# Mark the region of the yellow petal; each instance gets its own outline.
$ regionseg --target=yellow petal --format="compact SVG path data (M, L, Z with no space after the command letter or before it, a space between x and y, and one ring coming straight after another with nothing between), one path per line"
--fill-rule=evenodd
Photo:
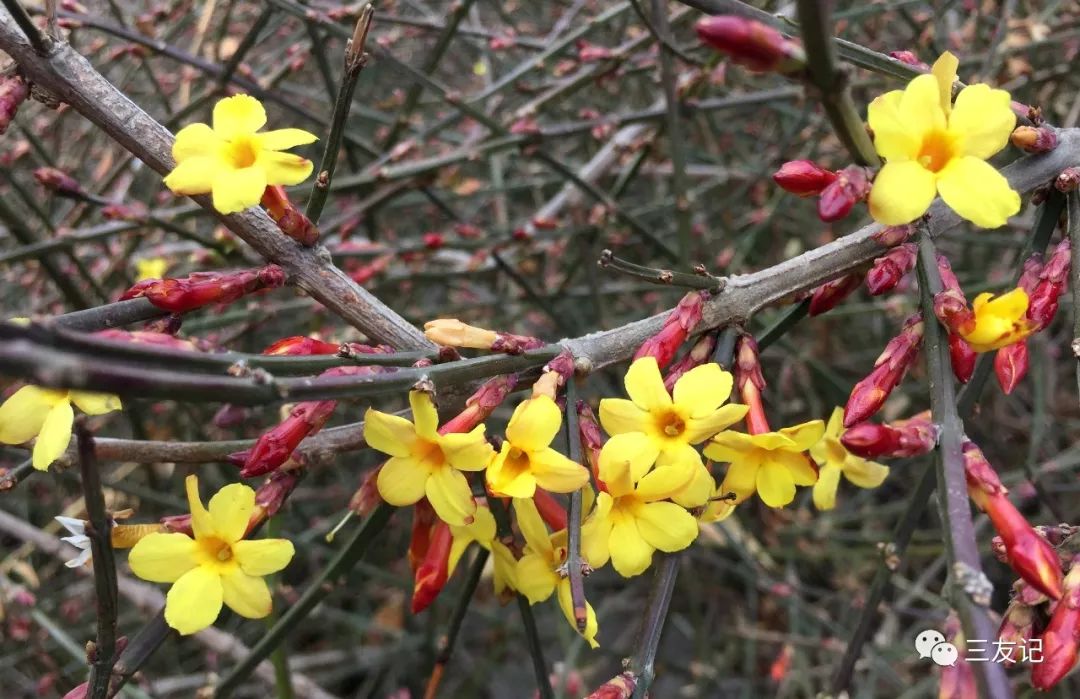
M605 483L608 490L615 498L631 492L636 482L641 479L653 464L659 454L659 450L655 442L642 433L625 433L613 437L602 447L598 461L599 478Z
M674 386L673 395L674 403L688 413L691 418L701 418L714 412L729 398L733 384L733 376L715 363L709 362L692 369L678 379Z
M898 161L913 160L917 157L921 144L921 134L911 131L900 115L900 105L904 91L896 90L884 94L874 99L868 106L868 123L873 132L875 151L889 161Z
M218 171L213 178L212 187L213 206L219 213L228 214L240 212L259 203L268 183L266 170L253 166L244 168Z
M509 441L505 441L500 452L493 459L486 473L486 481L489 490L493 493L509 497L522 498L531 498L535 494L536 480L528 466L528 454L518 454L511 458L511 453L514 448Z
M780 434L792 440L794 451L804 451L820 440L824 433L825 427L824 421L818 419L796 425L778 430Z
M632 517L622 516L614 519L610 540L610 552L612 565L619 574L627 578L638 575L645 571L650 565L655 548L644 540L638 530L636 522Z
M820 468L818 481L814 484L812 493L815 506L818 510L824 511L834 509L841 471L837 466L827 465Z
M265 183L271 185L291 186L301 183L311 175L314 165L312 161L294 154L274 151L259 151L254 168L264 172Z
M904 90L899 105L899 116L909 133L916 135L921 143L926 134L938 130L945 130L947 123L946 114L940 103L938 83L934 76L924 74L913 79Z
M32 453L32 466L38 470L45 470L66 451L72 436L72 428L74 417L72 406L66 399L55 404L46 416L39 433Z
M765 460L757 470L756 483L757 491L762 501L770 507L784 507L792 502L797 491L790 471L782 465L772 460Z
M885 225L897 225L909 223L925 214L936 194L935 175L916 161L891 161L885 164L875 177L869 197L869 205L870 213L874 220Z
M1019 212L1021 203L1019 194L1011 188L1006 178L985 161L973 156L965 156L952 159L938 175L937 188L945 202L962 217L983 228L996 228L1004 225L1010 217Z
M957 79L958 58L950 52L946 51L935 62L931 69L931 73L937 83L938 93L938 102L941 109L945 114L949 116L952 99L952 86Z
M197 565L195 556L197 545L193 539L182 533L152 533L141 538L129 552L128 561L134 574L144 580L160 583L172 583Z
M455 433L439 436L439 443L446 458L454 468L464 471L481 471L489 466L494 456L494 450L485 438L485 425L479 425L468 433Z
M196 475L188 475L185 480L185 486L189 507L192 517L192 529L196 539L214 536L216 533L213 520L209 512L203 505L199 495L198 486L198 480Z
M610 552L609 545L613 522L610 516L613 500L608 492L600 492L597 496L597 508L583 524L581 537L582 555L592 568L599 568L605 565L610 558Z
M452 525L464 525L477 509L468 482L462 473L448 466L444 466L433 471L426 480L425 493L436 514L446 523Z
M429 441L438 441L438 436L439 419L436 407L430 395L422 391L409 391L409 401L413 416L413 422L417 435Z
M172 150L173 157L177 164L189 159L199 157L216 157L224 142L206 123L194 123L182 128L176 135Z
M548 448L541 451L530 453L529 457L532 471L538 485L549 492L558 493L570 493L579 489L589 482L589 473L587 469L553 449Z
M513 554L507 546L494 539L491 544L493 563L493 584L496 595L500 596L517 589L516 562Z
M226 166L215 156L198 156L189 158L178 164L163 180L165 185L175 194L189 195L206 194L212 191L215 179Z
M452 576L462 556L468 548L473 542L471 538L465 537L454 536L452 540L447 559L447 578ZM451 527L451 530L455 529L462 530L465 528L459 527Z
M668 502L654 502L645 504L635 509L634 513L638 531L644 540L651 546L659 550L670 553L687 548L697 537L699 530L697 521L689 512L679 505Z
M539 451L549 446L560 429L562 414L555 402L547 395L539 395L524 401L517 406L508 424L506 431L507 440L514 446L526 452Z
M57 403L66 400L67 392L45 389L32 385L27 385L19 389L0 405L0 442L7 444L21 444L29 441L39 433L50 411Z
M223 599L223 590L220 576L213 568L198 566L185 573L173 585L166 596L165 619L168 625L183 635L193 634L213 624L220 612Z
M1009 93L1003 90L991 88L983 83L966 87L959 93L954 109L949 119L949 131L956 135L963 154L972 156L985 160L1002 150L1008 143L1016 122L1016 116L1010 107L1011 99Z
M549 533L545 524L541 517L533 499L529 498L515 498L512 503L520 531L530 549L535 553L540 554L550 560L554 554Z
M85 413L89 415L100 415L122 409L122 405L119 397L111 394L81 391L70 391L69 396L76 406Z
M284 539L258 539L254 540L241 540L232 545L233 554L241 570L248 575L257 576L263 576L275 573L286 567L293 557L295 550L291 541Z
M490 544L496 537L496 524L489 507L478 505L473 517L473 522L462 527L450 527L457 537L460 534L472 539L486 548L490 548Z
M722 496L728 493L735 493L740 501L753 494L757 486L757 475L762 462L759 453L753 451L733 462L729 466L719 490Z
M670 498L692 486L698 475L698 469L703 467L700 456L690 445L682 445L682 449L662 454L653 470L641 477L636 486L635 493L639 500L652 501ZM707 492L697 504L703 504L708 496Z
M671 495L672 501L685 508L697 508L705 505L713 494L716 487L716 483L708 469L699 461L694 465L692 478L683 488Z
M644 432L648 430L651 420L648 412L639 407L632 401L625 399L605 398L600 401L599 408L599 420L605 431L610 435L616 435L629 432Z
M650 356L640 358L634 361L627 372L624 381L625 388L632 401L644 410L650 411L663 409L672 406L672 400L663 382L656 359Z
M213 110L213 129L221 138L228 139L241 135L250 135L262 128L265 124L267 119L265 110L260 102L250 95L242 94L228 97L218 101Z
M842 434L843 430L843 424L844 408L839 406L834 408L826 425L824 436L827 437L839 438Z
M318 140L318 137L311 133L298 128L283 128L258 134L257 141L261 148L272 151L278 151L312 143Z
M515 573L519 592L527 598L532 605L547 600L555 590L559 577L553 572L549 563L544 557L538 554L525 554L517 563Z
M574 617L573 603L569 579L560 579L557 588L559 605L564 615L571 627L577 630L577 623ZM586 629L580 633L593 649L600 647L595 637L598 631L598 624L595 612L591 604L586 601Z
M250 516L254 508L255 498L255 491L247 485L237 483L224 486L210 500L208 509L215 531L220 538L229 543L236 542L243 538L247 529Z
M846 479L858 487L867 489L879 487L889 475L889 467L882 464L857 457L851 455L844 465L843 472Z
M364 438L368 446L392 456L401 457L410 456L417 437L413 424L402 417L385 413L369 408L366 412L364 418Z
M690 418L686 423L686 430L683 436L689 444L698 444L712 437L743 419L750 407L740 404L729 404L721 407L716 410L701 417Z
M425 496L426 482L429 476L429 470L412 457L392 457L379 470L376 483L380 496L389 504L400 507L414 504Z
M243 617L251 619L259 619L268 616L272 609L272 597L266 581L261 578L249 575L237 569L229 573L221 576L221 582L224 604L237 614Z
M744 433L732 431L726 431L718 434L704 448L705 455L712 460L720 462L734 463L743 459L757 447L752 436ZM791 442L785 438L784 442Z

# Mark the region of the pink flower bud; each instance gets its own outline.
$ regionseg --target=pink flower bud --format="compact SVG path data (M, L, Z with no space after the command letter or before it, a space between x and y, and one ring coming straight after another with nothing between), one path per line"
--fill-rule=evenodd
M1029 126L1018 126L1011 135L1010 140L1013 145L1029 153L1047 153L1057 147L1058 138L1055 130L1048 126L1033 127Z
M341 349L341 345L337 343L330 343L304 336L292 336L276 341L265 349L261 354L268 355L284 355L291 356L314 355L337 355Z
M874 368L869 375L855 385L845 407L844 426L850 427L869 418L879 410L893 390L901 381L916 357L922 342L924 327L921 314L915 314L907 319L900 334L891 340L877 360Z
M1080 185L1080 168L1074 167L1068 167L1062 171L1054 181L1055 188L1064 193L1076 191ZM3 129L0 129L1 134Z
M823 189L836 180L837 175L833 172L823 168L814 162L809 160L786 161L772 177L776 184L788 192L804 197L819 195Z
M78 199L83 199L86 195L81 185L71 176L59 169L50 167L41 167L34 170L33 177L45 188L61 196Z
M866 285L870 294L876 296L893 289L900 281L915 265L917 254L917 246L913 243L905 243L894 248L883 256L876 259L866 277Z
M916 68L925 72L930 72L930 66L918 59L915 53L909 50L890 51L888 54L891 58Z
M183 313L214 304L233 302L246 295L264 289L282 287L287 279L284 271L276 265L268 265L260 269L221 273L217 272L197 272L181 279L146 280L135 285L121 296L121 300L139 297L145 297L157 307L172 313Z
M759 22L734 15L721 15L702 18L695 26L698 36L705 43L725 53L735 62L754 71L763 72L787 72L801 65L805 60L801 47L772 28Z
M663 368L670 363L688 336L700 321L707 292L693 291L685 295L667 317L661 330L654 336L645 341L633 356L634 360L647 356L655 357L659 366Z
M965 384L972 378L977 359L977 354L974 350L959 334L949 333L948 340L951 363L954 375L959 382Z
M716 336L713 332L701 335L685 356L669 366L667 374L664 379L666 388L670 392L674 390L675 382L691 369L705 363L711 357L716 344Z
M1064 593L1054 610L1049 623L1041 635L1043 660L1032 665L1031 680L1036 690L1045 691L1053 687L1071 671L1080 656L1080 565L1074 565L1064 580Z
M318 242L320 234L318 229L311 220L291 203L283 187L279 186L268 186L265 190L261 202L270 217L284 234L306 247L312 247Z
M863 458L897 458L923 455L933 450L936 445L940 429L930 421L930 413L926 411L906 420L901 420L886 424L880 424L865 422L857 424L843 432L839 441L852 453Z
M809 309L809 315L814 316L822 314L834 308L861 285L864 278L862 273L851 273L825 283L820 286L812 292Z
M0 77L0 136L5 133L13 120L20 106L29 96L29 84L16 74Z
M825 222L833 222L843 219L848 215L855 204L865 200L869 194L871 187L871 182L867 174L867 169L859 166L849 166L837 172L837 179L828 185L821 193L818 204L818 214L820 219Z
M994 371L1000 386L1006 395L1010 394L1024 377L1029 370L1029 353L1026 339L999 349L994 358Z

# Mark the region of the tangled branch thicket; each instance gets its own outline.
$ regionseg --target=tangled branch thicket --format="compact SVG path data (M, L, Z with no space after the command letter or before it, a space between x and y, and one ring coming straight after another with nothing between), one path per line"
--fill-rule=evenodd
M1075 695L1080 636L1080 573L1075 492L1080 291L1080 160L1079 11L1067 3L879 3L597 0L340 3L327 0L4 2L0 15L0 321L0 695L7 697L315 697L974 696Z

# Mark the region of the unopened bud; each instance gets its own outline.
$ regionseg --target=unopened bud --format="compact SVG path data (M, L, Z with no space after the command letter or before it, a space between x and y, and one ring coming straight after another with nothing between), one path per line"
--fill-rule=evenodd
M925 72L930 72L930 66L920 60L915 53L909 50L899 50L889 52L888 56L900 62L911 66Z
M438 430L440 434L461 433L467 432L486 420L514 389L517 381L516 373L494 377L484 382L466 401L466 408L460 413L443 424Z
M50 167L40 167L34 171L33 176L41 185L60 196L77 199L83 199L86 195L85 191L79 183L71 176L59 169Z
M864 277L863 273L850 273L821 285L812 292L809 308L809 316L816 316L824 313L836 307L862 284Z
M301 355L325 355L338 354L342 346L336 343L331 343L304 336L292 336L276 341L265 349L261 354L268 355L303 356Z
M1031 682L1037 690L1044 691L1051 689L1071 671L1080 656L1080 565L1074 565L1064 580L1064 593L1054 610L1049 623L1041 635L1042 645L1042 662L1032 663Z
M887 226L878 231L871 236L875 241L883 246L891 248L905 242L913 235L915 228L911 223L898 226Z
M1010 140L1013 145L1029 153L1046 153L1057 147L1058 139L1056 132L1053 128L1046 126L1033 127L1029 126L1019 126L1011 133Z
M29 97L30 91L28 83L18 75L8 75L0 78L0 136L5 133L14 119L20 105Z
M1045 328L1051 323L1058 310L1060 297L1066 289L1071 265L1071 240L1065 237L1058 245L1051 254L1039 274L1039 280L1029 294L1029 304L1026 317L1032 321L1038 330Z
M145 297L157 307L172 313L184 313L212 304L231 303L248 294L265 289L282 287L286 281L284 270L276 265L268 265L263 268L233 272L198 272L181 279L170 278L140 282L121 295L120 300L141 297Z
M999 384L1006 395L1010 394L1025 376L1029 368L1029 353L1026 339L999 349L994 358L994 371Z
M789 192L802 197L818 195L838 177L835 173L822 167L810 160L797 160L785 162L772 176L777 185Z
M957 333L949 333L948 342L951 364L954 375L960 383L965 384L969 381L973 375L978 355L968 342Z
M901 280L915 265L917 254L917 249L915 243L905 243L894 248L884 255L876 259L867 274L866 279L867 289L871 295L876 296L891 290L896 287Z
M425 248L432 250L437 250L443 247L445 243L445 238L441 233L435 232L424 233L422 237L422 242Z
M702 18L695 26L698 36L705 43L725 53L735 62L754 71L787 73L800 69L805 65L805 54L798 44L786 38L775 29L756 21L733 15L721 15Z
M644 342L633 356L634 360L648 356L655 357L661 369L670 363L687 337L700 322L707 292L693 290L685 295L665 319L663 327L658 333Z
M360 486L350 499L348 509L357 516L365 517L373 512L383 501L377 487L377 479L381 467L371 469L363 475Z
M634 694L637 683L637 679L633 672L627 671L609 680L587 696L586 699L628 699Z
M821 193L818 203L818 214L820 219L825 222L834 222L845 218L850 212L856 203L863 201L868 197L871 187L871 182L864 167L851 165L837 172L837 179L827 186Z
M665 385L669 393L674 390L675 383L689 370L702 364L710 359L715 348L717 338L715 333L706 333L701 336L684 356L669 366L667 374L664 379Z
M606 491L606 486L599 477L599 455L606 440L600 427L595 414L587 402L579 400L576 407L578 414L578 423L583 453L592 471L598 487L602 491Z
M1003 616L998 633L998 639L1002 647L1017 649L1027 647L1034 634L1035 614L1031 607L1015 599L1010 604ZM1002 661L1005 666L1011 667L1018 659L1008 652Z
M921 314L915 314L907 319L900 334L892 339L878 358L871 373L855 385L845 407L844 426L849 427L867 419L877 412L891 393L900 382L915 359L922 343L924 327Z
M270 217L284 234L306 247L312 247L318 242L320 235L319 230L308 217L291 203L283 187L273 185L267 187L264 191L261 202Z
M1074 167L1068 167L1062 171L1054 181L1055 188L1064 193L1076 191L1080 185L1080 168Z
M884 457L889 458L897 458L917 456L928 453L935 448L940 431L938 427L931 422L929 410L905 420L900 420L885 424L863 422L845 430L841 436L840 441L852 454L869 459Z
M449 575L448 564L453 538L449 525L441 521L436 521L423 557L415 569L414 586L411 608L413 615L422 611L433 602L444 587Z

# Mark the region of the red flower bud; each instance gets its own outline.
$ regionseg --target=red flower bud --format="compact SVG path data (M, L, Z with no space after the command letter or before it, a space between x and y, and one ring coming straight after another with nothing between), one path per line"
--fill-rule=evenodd
M869 375L855 385L845 407L844 427L850 427L869 418L879 410L893 390L901 381L916 357L922 342L924 325L921 314L915 314L907 319L900 334L891 340L877 360L874 368Z
M871 183L866 168L858 166L849 166L837 172L837 179L826 187L821 193L818 204L818 214L820 219L825 222L833 222L843 219L848 215L855 204L865 200L870 193Z
M330 343L304 336L292 336L277 341L266 348L261 354L268 355L287 355L291 356L308 355L335 355L339 353L342 346L336 343Z
M114 220L136 222L146 222L148 215L148 210L146 206L140 202L133 202L129 204L114 203L103 206L100 210L102 217L108 220Z
M1068 167L1063 170L1054 181L1054 186L1059 191L1065 193L1076 191L1080 185L1080 168L1074 167ZM1 134L3 129L0 129Z
M469 431L488 418L495 409L505 400L516 384L516 374L510 374L502 376L493 377L482 384L473 395L466 400L466 408L456 416L445 423L438 430L440 434L461 433Z
M1021 341L999 349L994 358L994 371L1000 386L1006 395L1011 393L1027 373L1029 366L1029 353L1026 341Z
M445 242L444 236L441 233L435 232L424 233L422 237L424 247L430 250L437 250L444 246Z
M850 452L858 456L869 459L882 457L891 458L918 456L931 452L936 445L940 430L930 420L930 413L926 411L906 420L901 420L886 424L880 424L865 422L855 425L843 432L840 441Z
M974 350L961 336L955 333L949 333L948 340L951 363L954 375L960 383L966 384L972 377L978 356Z
M874 296L884 293L893 289L901 280L915 265L917 254L917 246L912 243L905 243L894 248L884 255L876 259L866 277L866 283L869 293Z
M4 134L13 120L20 106L30 95L29 84L17 74L0 77L0 135Z
M686 354L668 367L668 372L664 379L666 388L669 392L673 391L675 383L689 370L707 362L711 357L716 345L716 335L712 333L706 333L700 337Z
M367 471L362 477L360 486L351 497L348 508L352 513L362 517L369 515L379 504L383 502L377 487L377 479L380 468L374 468Z
M1042 634L1042 662L1032 664L1031 682L1037 690L1046 691L1061 681L1076 664L1080 653L1080 565L1074 565L1063 583L1065 591L1060 601L1055 607L1049 623Z
M435 599L446 584L448 577L448 561L453 538L448 524L438 520L433 526L433 531L423 556L415 571L414 580L414 589L411 604L412 613L416 614L427 608Z
M823 168L814 162L809 160L786 161L772 177L776 184L785 190L801 197L806 197L820 194L824 188L836 180L837 175L833 172Z
M234 302L245 295L264 289L281 287L285 284L286 276L283 270L276 265L268 265L260 269L221 273L213 272L198 272L181 279L146 280L135 285L121 296L120 301L143 296L159 308L174 313L187 312L213 304Z
M900 62L914 67L925 72L930 72L930 66L918 59L915 53L909 50L889 51L888 56Z
M894 247L908 240L914 232L915 228L911 223L898 226L893 226L885 227L873 234L872 237L878 243L886 247Z
M815 289L812 293L809 308L809 315L814 316L822 314L834 308L858 288L862 283L865 276L861 273L851 273L825 283Z
M684 296L666 318L659 333L645 341L633 356L634 360L647 356L655 357L659 366L662 368L669 364L689 334L697 326L701 319L702 311L707 292L691 291Z
M695 26L699 38L705 43L725 53L738 64L757 72L789 72L801 66L806 59L800 46L782 35L776 30L759 22L732 15L721 15L702 18Z
M62 699L86 699L88 690L88 682L84 682L74 688L64 695Z
M78 199L82 199L87 195L81 185L71 176L59 169L50 167L40 167L34 171L33 176L41 185L60 196Z
M1069 238L1065 238L1056 247L1040 271L1038 281L1030 293L1027 317L1035 323L1040 330L1048 326L1052 321L1058 309L1060 297L1066 289L1071 263L1071 244Z
M637 680L634 673L627 671L609 680L587 696L586 699L628 699L633 695L636 688Z
M537 487L535 493L534 502L541 517L547 525L552 531L559 531L567 529L567 509L562 505L547 491Z
M998 633L998 639L1002 648L1021 648L1029 645L1029 642L1034 635L1035 614L1032 607L1014 598L1003 616ZM1013 666L1017 659L1010 653L1006 653L1002 661L1007 668Z
M583 453L591 469L598 488L602 491L606 491L606 486L599 477L599 456L606 439L600 428L598 421L591 407L584 401L579 400L576 407L578 412L578 423Z
M1058 139L1056 132L1053 128L1046 126L1033 127L1029 126L1018 126L1009 137L1013 145L1029 153L1046 153L1057 147Z
M283 187L274 185L265 189L261 202L270 217L284 234L306 247L312 247L318 242L320 235L319 230L308 217L291 203Z

